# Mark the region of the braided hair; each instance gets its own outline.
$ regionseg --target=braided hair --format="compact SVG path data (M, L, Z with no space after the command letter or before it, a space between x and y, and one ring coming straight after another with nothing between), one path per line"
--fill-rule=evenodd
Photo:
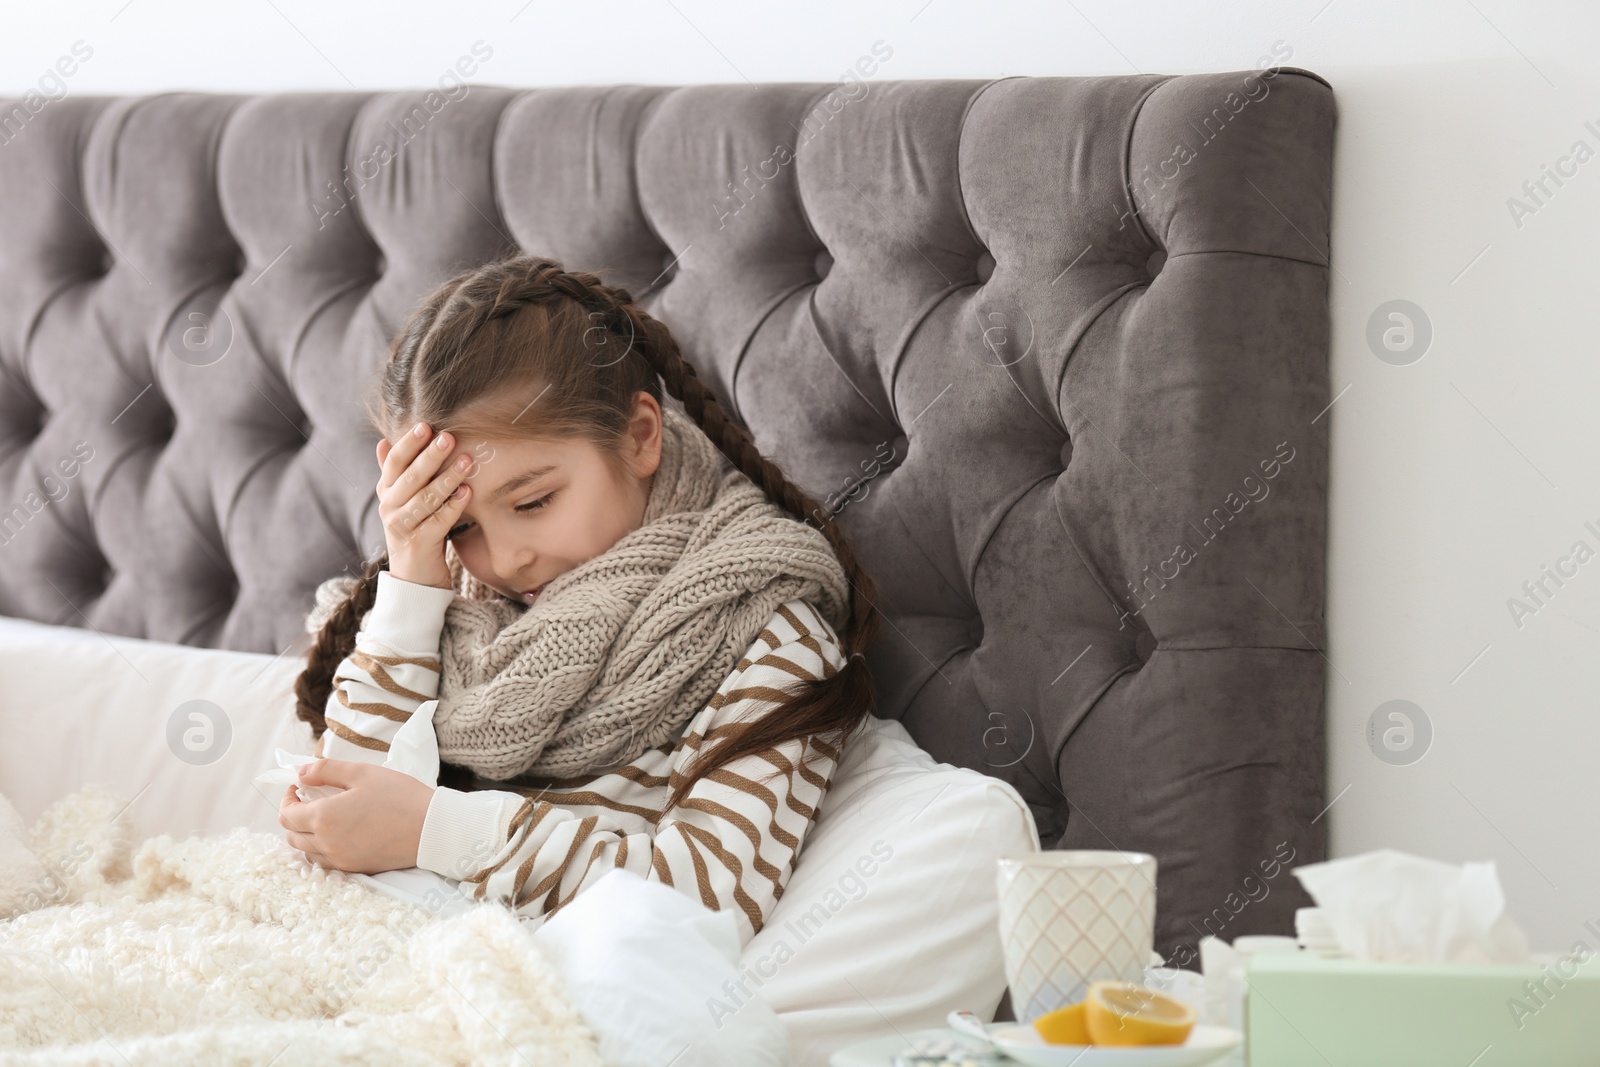
M436 432L472 432L491 439L579 436L593 443L614 469L621 469L621 446L640 390L661 402L663 386L729 461L793 517L823 530L850 583L850 615L840 636L847 662L825 678L789 684L782 709L741 725L700 750L686 773L672 772L668 809L682 802L692 784L733 760L800 738L822 739L840 752L872 713L876 693L864 656L882 623L874 604L875 587L837 521L822 519L823 507L759 452L748 429L731 419L682 353L667 327L644 310L624 288L607 286L596 273L567 270L549 258L515 254L461 272L444 282L409 314L391 342L386 368L364 403L369 421L385 437L393 441L419 420ZM321 738L337 665L354 650L358 622L374 604L379 574L388 564L386 551L369 560L349 596L332 611L306 654L306 666L295 682L296 714ZM480 779L461 768L442 762L440 784L469 789L506 785Z

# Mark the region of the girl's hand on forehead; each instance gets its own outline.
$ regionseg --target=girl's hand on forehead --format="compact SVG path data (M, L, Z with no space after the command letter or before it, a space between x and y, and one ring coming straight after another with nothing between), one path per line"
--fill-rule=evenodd
M388 550L390 573L405 581L442 588L454 588L444 554L445 537L460 518L472 490L467 481L474 463L466 453L454 453L455 438L447 432L435 435L425 423L418 423L397 442L379 440L376 452L382 471L376 487Z

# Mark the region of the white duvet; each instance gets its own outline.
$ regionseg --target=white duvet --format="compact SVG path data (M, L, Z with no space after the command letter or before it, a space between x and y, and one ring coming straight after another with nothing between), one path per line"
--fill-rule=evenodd
M278 835L247 830L177 839L162 834L134 845L119 814L129 801L93 786L56 802L28 833L16 811L0 796L0 918L0 964L0 1064L273 1064L515 1064L537 1067L782 1065L789 1059L783 1024L758 997L731 1017L714 1017L706 1006L737 974L739 947L733 918L623 870L610 872L536 930L493 902L450 911L377 892L355 876L314 866Z

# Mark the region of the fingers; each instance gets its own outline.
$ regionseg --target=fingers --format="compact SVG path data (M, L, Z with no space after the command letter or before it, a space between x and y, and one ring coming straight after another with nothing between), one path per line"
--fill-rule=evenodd
M386 524L401 536L409 537L426 525L428 533L443 536L465 505L466 491L453 496L474 467L472 459L464 453L457 455L452 463L444 465L456 440L447 432L435 435L427 445L411 434L387 447L379 446L383 472L377 487L382 504L380 511ZM436 519L436 513L448 505L453 510Z
M403 532L409 535L423 535L431 539L442 540L460 516L470 498L471 486L465 480L465 471L458 465L436 479L416 496L413 510L405 517L410 524Z
M317 850L314 837L296 832L291 831L286 834L287 842L304 853L307 860L316 866L328 869L338 869L327 855Z
M393 498L403 503L409 498L414 498L431 479L443 468L448 472L456 469L445 466L445 461L450 457L454 441L454 436L445 432L438 434L420 449L417 455L397 479L391 493Z
M450 453L454 437L447 433L433 434L425 423L419 423L428 437L419 438L413 430L394 443L381 461L382 468L377 488L378 494L390 510L403 509L420 488L434 476Z
M418 423L380 456L381 472L377 488L381 492L393 486L412 461L422 452L433 434L427 423Z
M295 833L306 835L310 834L309 817L306 812L309 805L299 800L295 793L295 786L290 786L284 801L280 806L279 824L286 830Z
M330 869L340 869L327 854L319 850L319 842L312 825L312 803L299 800L295 785L289 785L280 808L280 825L285 829L285 841L304 853L308 861L319 867Z
M353 788L367 775L373 772L375 765L362 761L323 758L301 765L300 782L304 785L329 785L344 789Z

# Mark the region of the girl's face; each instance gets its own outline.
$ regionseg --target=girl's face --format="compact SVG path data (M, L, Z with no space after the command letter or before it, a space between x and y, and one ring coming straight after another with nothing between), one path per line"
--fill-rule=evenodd
M471 494L449 537L465 569L479 581L516 601L531 603L545 583L597 556L642 524L652 477L659 465L662 445L661 406L647 393L639 392L621 456L625 470L620 479L595 445L583 439L512 440L457 436L455 453L469 455L475 463L465 477Z

